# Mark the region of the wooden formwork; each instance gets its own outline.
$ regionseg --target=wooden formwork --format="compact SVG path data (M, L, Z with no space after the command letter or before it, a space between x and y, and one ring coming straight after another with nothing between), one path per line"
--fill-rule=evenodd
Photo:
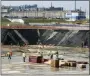
M51 60L51 67L59 68L59 60Z

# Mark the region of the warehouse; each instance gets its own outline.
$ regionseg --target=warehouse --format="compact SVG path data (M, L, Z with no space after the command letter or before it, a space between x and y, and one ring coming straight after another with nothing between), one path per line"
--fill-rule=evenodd
M73 11L75 10L71 11L68 11L65 16L66 16L66 20L69 21L71 21L82 20L86 19L86 13L83 11L79 10Z

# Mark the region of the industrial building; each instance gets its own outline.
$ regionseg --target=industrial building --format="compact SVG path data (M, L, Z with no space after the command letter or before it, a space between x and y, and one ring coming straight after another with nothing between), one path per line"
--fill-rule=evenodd
M40 17L44 18L42 17L47 18L64 18L65 16L64 12L65 13L64 11L22 11L24 12L20 11L13 11L9 13L6 13L2 15L3 17L6 16L16 17L17 16L21 18L23 17L36 18L42 18Z
M2 12L2 17L8 16L11 17L21 17L19 18L24 17L36 18L40 17L49 18L65 18L65 12L63 11L63 7L58 7L56 8L51 6L50 8L38 8L37 5L32 5L34 6L28 6L27 9L25 5L25 7L23 6L24 7L20 6L22 7L18 6L18 7L13 6L6 10L8 10L10 10L6 12L8 13L3 13L3 11ZM4 10L6 9L2 8L2 10Z
M66 12L66 15L65 16L67 21L71 21L82 20L86 19L86 12L79 10L73 10L75 11L70 11Z
M7 15L8 12L9 14L9 7L5 6L2 6L1 9L1 13L2 15L0 16Z
M31 5L26 5L24 6L15 6L9 7L8 5L8 9L6 6L2 6L2 10L1 11L2 17L9 16L10 17L23 18L21 17L26 18L57 18L66 19L68 21L73 21L86 19L86 12L85 12L81 10L63 10L63 7L53 7L51 4L51 7L47 8L41 7L43 8L38 8L37 5L29 6Z

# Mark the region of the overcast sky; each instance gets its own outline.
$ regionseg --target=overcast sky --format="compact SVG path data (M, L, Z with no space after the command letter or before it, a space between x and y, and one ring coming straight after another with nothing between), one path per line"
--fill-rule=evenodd
M50 7L51 5L51 2L52 2L52 5L55 7L62 7L66 10L73 10L75 7L75 1L8 1L2 1L2 5L6 5L10 6L11 4L11 6L24 5L25 4L30 5L37 4L39 8L40 7ZM76 1L76 7L78 10L81 6L81 8L84 12L86 10L88 16L89 14L89 1Z

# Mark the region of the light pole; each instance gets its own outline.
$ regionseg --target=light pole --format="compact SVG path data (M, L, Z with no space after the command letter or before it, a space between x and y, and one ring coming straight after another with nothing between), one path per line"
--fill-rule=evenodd
M45 13L44 11L43 16L43 22L44 24Z
M38 17L38 8L36 9L37 13L37 19Z

